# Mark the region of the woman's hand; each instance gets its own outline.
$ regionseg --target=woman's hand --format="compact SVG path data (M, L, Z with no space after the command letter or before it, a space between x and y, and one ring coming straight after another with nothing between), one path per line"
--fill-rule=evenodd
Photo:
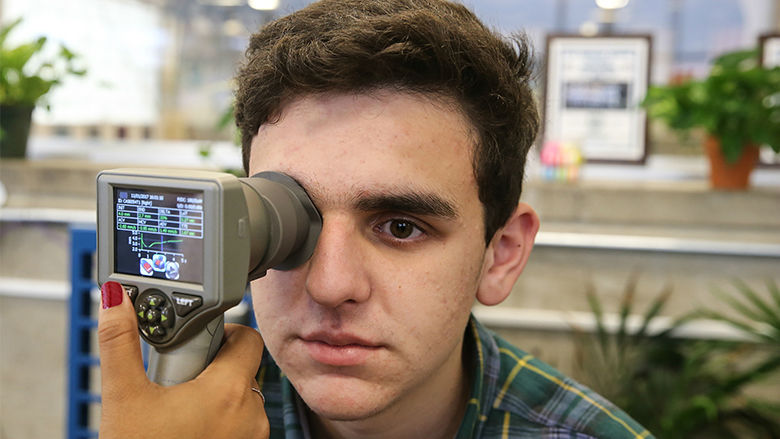
M253 329L238 325L226 325L223 345L212 363L194 380L174 386L164 387L150 381L145 375L136 320L131 302L117 282L106 282L102 288L102 306L99 315L98 335L102 380L102 411L100 429L100 439L160 438L268 438L269 426L261 396L251 389L256 386L255 376L260 364L264 344L260 335Z

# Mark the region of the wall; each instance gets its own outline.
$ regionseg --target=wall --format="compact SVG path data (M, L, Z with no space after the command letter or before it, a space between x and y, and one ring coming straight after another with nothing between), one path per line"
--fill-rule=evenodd
M543 228L528 266L509 300L497 308L476 307L475 312L490 326L521 346L567 372L571 370L573 347L569 329L579 323L589 324L585 293L592 284L611 314L616 311L628 279L638 274L636 305L640 311L669 283L674 291L667 314L677 315L705 303L713 304L711 287L727 285L732 277L738 277L759 288L767 277L780 283L780 185L763 183L745 193L711 192L700 178L676 181L614 176L611 183L592 178L570 185L529 180L524 199L539 210ZM131 159L123 163L45 159L0 162L0 179L8 189L8 201L0 211L0 406L0 438L63 438L65 425L69 225L92 222L94 217L95 176L100 169L135 164ZM626 168L626 176L650 171L645 168ZM712 328L693 328L695 335L706 336ZM780 386L772 385L766 391L775 393ZM95 406L93 423L100 411Z

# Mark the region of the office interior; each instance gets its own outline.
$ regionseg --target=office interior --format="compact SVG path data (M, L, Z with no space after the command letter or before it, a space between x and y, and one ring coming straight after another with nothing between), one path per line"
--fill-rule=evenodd
M491 329L574 378L618 400L640 387L647 402L631 404L638 412L653 404L672 422L732 422L743 437L780 437L780 416L780 154L762 144L745 188L713 188L710 163L704 149L709 134L699 126L680 133L642 104L649 88L706 80L713 73L713 62L725 54L750 51L754 67L771 72L780 62L780 0L459 0L500 33L525 32L535 48L535 89L546 127L530 153L523 199L538 211L542 224L530 262L507 301L496 307L475 306L474 314ZM99 416L99 366L88 356L74 356L75 337L86 337L86 350L95 354L94 328L88 320L99 304L93 255L73 241L95 237L95 175L106 168L155 166L240 172L241 154L231 113L233 77L252 32L270 21L307 5L307 0L0 0L0 22L4 27L22 18L3 41L3 50L45 36L47 42L32 63L51 58L62 64L61 44L76 55L62 79L35 107L23 156L0 158L0 439L95 437ZM570 44L575 52L581 42L610 52L618 43L635 48L638 65L603 79L591 79L585 67L577 74L552 55L556 44ZM665 393L647 370L664 364L636 364L652 348L673 359L665 383L679 391ZM74 276L93 280L85 290L87 312L77 317L73 310ZM738 375L746 381L724 397L708 391ZM775 109L773 124L779 124L780 88L760 104ZM752 425L738 414L750 414L778 430ZM756 364L768 364L766 373L745 376ZM231 317L246 319L244 303ZM618 379L606 379L604 370L614 371ZM11 116L4 106L0 118ZM674 327L671 337L659 336Z

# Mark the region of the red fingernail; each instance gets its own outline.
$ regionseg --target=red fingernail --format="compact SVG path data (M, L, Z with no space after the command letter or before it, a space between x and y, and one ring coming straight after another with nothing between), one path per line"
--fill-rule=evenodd
M122 303L124 292L122 285L114 281L108 281L103 284L101 288L101 297L103 310L113 307Z

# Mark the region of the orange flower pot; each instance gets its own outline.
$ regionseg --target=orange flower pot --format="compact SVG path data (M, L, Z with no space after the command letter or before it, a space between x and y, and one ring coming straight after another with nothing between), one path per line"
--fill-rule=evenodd
M711 187L715 189L732 190L744 190L748 188L750 183L750 176L757 163L759 155L759 148L755 145L746 145L738 161L734 163L728 163L722 153L719 139L712 136L707 136L704 143L704 147L710 162L711 167L710 178Z

